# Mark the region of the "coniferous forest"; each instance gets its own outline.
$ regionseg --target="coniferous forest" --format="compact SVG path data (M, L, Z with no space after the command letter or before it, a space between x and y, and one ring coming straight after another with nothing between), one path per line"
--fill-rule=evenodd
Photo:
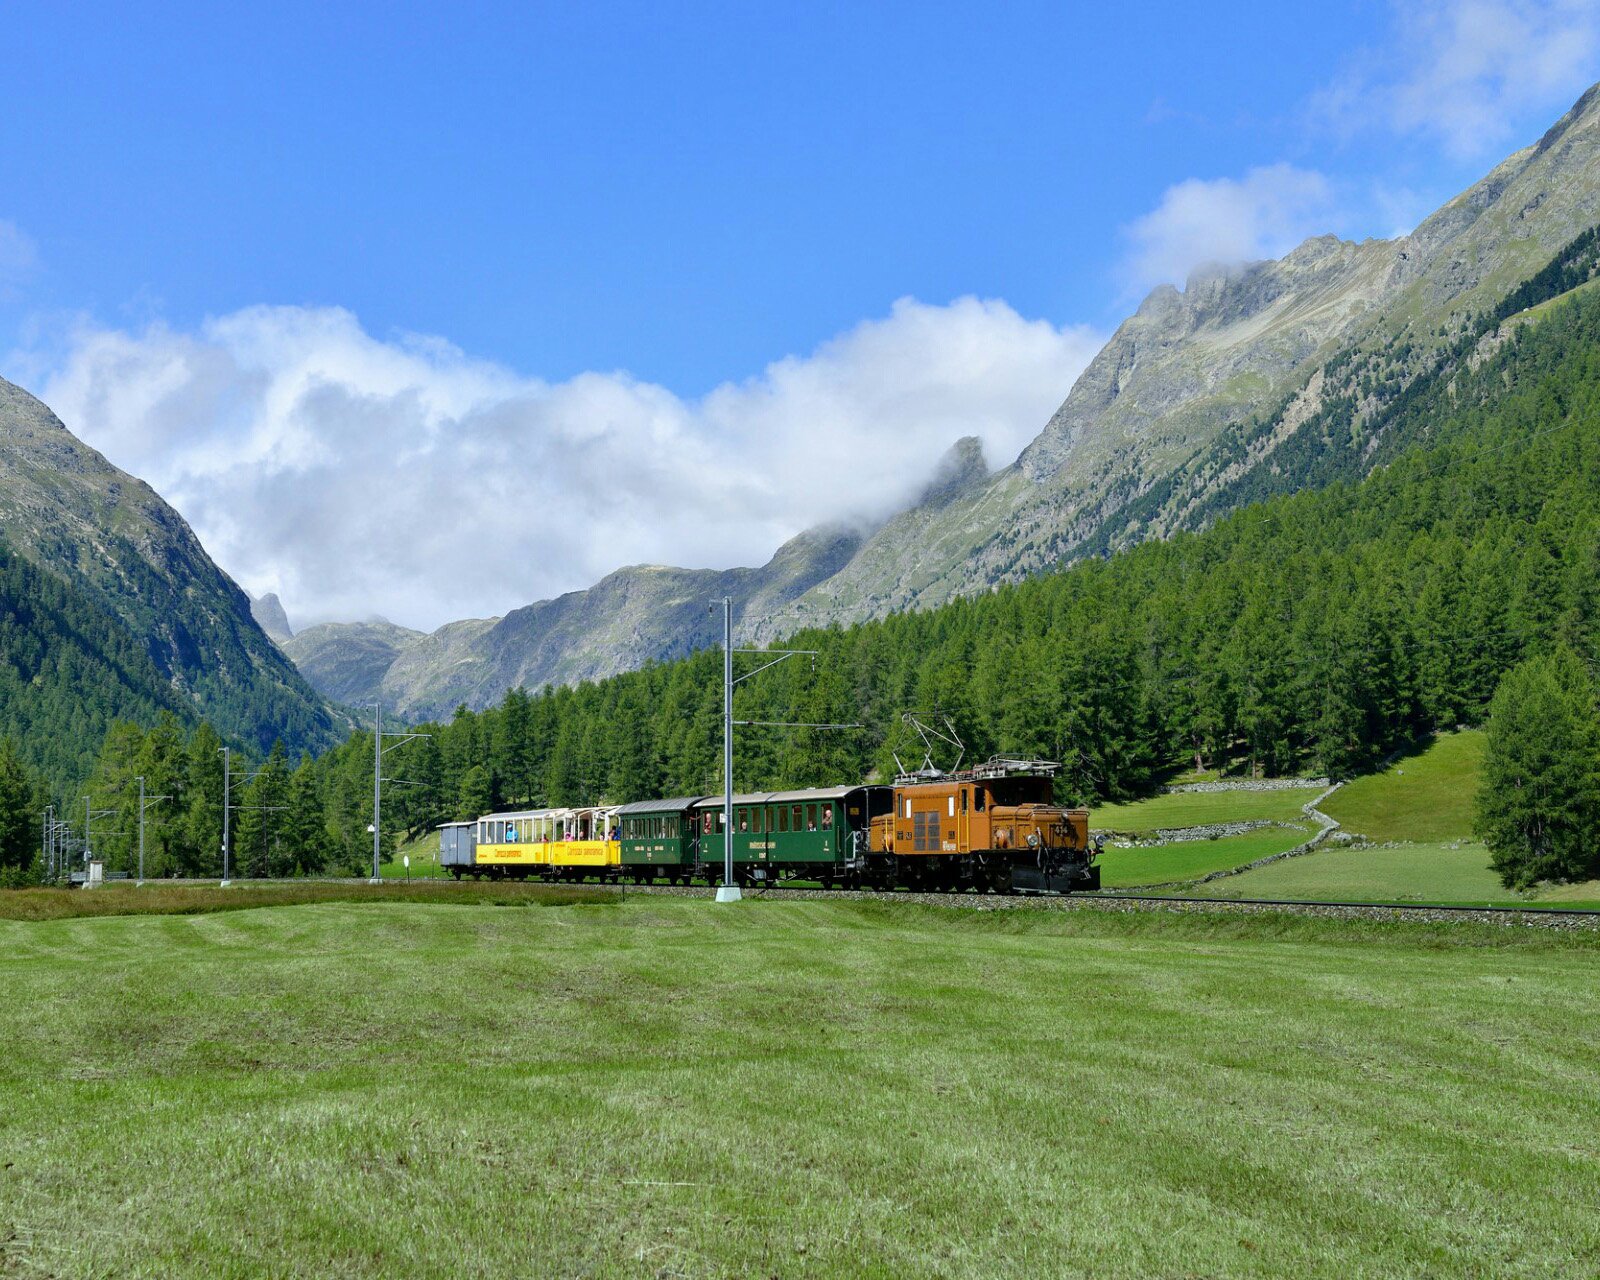
M1090 803L1135 795L1183 765L1350 776L1432 728L1482 723L1505 673L1559 651L1593 662L1600 628L1600 298L1585 290L1519 327L1474 367L1468 362L1383 443L1394 461L1365 477L1247 506L1200 533L1187 533L926 612L794 636L788 646L818 652L777 666L739 688L739 719L859 724L851 730L739 729L735 786L751 790L893 776L896 754L913 766L922 756L900 715L907 710L948 714L973 758L1004 750L1060 760L1059 798ZM442 821L508 807L609 802L720 790L721 655L714 649L595 683L508 693L498 707L416 727L432 736L389 750L383 827L386 847ZM370 860L372 734L360 732L321 757L240 763L234 846L244 872L358 870ZM149 792L174 796L146 812L149 874L216 871L222 781L216 734L163 715L150 729L115 724L95 765L89 791L123 806L104 845L114 866L133 858L130 778L144 774ZM1313 424L1330 454L1343 448L1326 418Z

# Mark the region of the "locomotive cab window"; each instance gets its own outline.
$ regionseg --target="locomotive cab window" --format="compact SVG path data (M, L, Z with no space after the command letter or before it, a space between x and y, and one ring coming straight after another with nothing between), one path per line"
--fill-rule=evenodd
M960 797L960 811L964 814L968 813L969 799L969 790L963 787Z
M974 793L974 811L981 812L985 811L986 803L986 793L984 787L976 787Z

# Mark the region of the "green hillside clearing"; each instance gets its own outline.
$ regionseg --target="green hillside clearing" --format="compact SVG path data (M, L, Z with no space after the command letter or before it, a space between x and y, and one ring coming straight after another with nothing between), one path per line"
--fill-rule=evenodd
M1504 889L1490 868L1487 850L1480 843L1455 843L1422 843L1380 847L1329 847L1206 884L1196 891L1208 896L1410 902L1515 902L1521 900Z
M1306 841L1315 831L1315 825L1308 823L1300 826L1287 827L1273 826L1237 836L1132 848L1107 848L1099 859L1103 888L1118 888L1178 882L1245 865L1262 858L1286 851Z
M1303 819L1302 807L1320 794L1320 788L1307 787L1268 791L1229 791L1168 794L1124 804L1110 804L1090 808L1090 826L1095 830L1141 833L1162 829L1177 829L1231 822L1259 820L1295 822Z
M1321 809L1350 831L1376 842L1417 841L1433 842L1471 839L1473 832L1473 809L1484 750L1484 732L1470 730L1437 735L1423 750L1408 755L1379 772L1353 780L1327 799Z
M7 1102L0 1114L0 1270L24 1275L657 1276L1131 1276L1586 1275L1600 1267L1600 1153L1593 1144L1600 1066L1588 1029L1600 1019L1600 949L1595 939L1535 931L1045 910L951 911L888 903L637 900L547 909L340 903L184 916L0 924L12 998L0 1004Z

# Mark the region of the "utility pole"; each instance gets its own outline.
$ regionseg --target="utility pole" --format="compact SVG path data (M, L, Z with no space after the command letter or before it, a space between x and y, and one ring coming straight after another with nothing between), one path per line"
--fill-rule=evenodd
M145 881L145 811L151 805L170 799L170 796L159 796L146 799L145 790L145 776L139 776L139 868L137 885L142 886Z
M373 866L370 883L375 885L380 883L381 820L381 770L382 750L381 703L375 703L374 762Z
M725 872L723 885L717 890L716 902L732 902L740 900L741 892L734 880L733 861L733 819L732 815L733 777L733 692L732 597L724 597L723 603L725 629L724 644L724 817Z
M230 774L231 766L230 748L224 745L220 750L224 757L224 802L222 847L223 863L222 879L219 887L229 887L230 883L229 875L231 784Z
M724 597L721 602L724 616L724 790L723 820L725 851L724 883L716 892L716 902L735 902L741 899L741 892L734 880L732 800L733 794L733 730L736 725L793 728L828 729L860 729L860 724L832 724L765 721L734 721L733 716L733 693L738 684L792 657L810 656L814 670L818 650L734 649L732 630L732 597ZM769 661L737 678L733 674L733 658L735 653L769 657Z
M409 740L431 737L433 735L408 732L383 732L381 725L381 703L374 703L375 719L374 744L374 808L372 828L373 838L373 858L372 875L369 883L376 885L381 883L380 866L381 844L381 790L384 779L382 775L383 741L385 737L396 739L396 749ZM404 780L388 780L404 784Z

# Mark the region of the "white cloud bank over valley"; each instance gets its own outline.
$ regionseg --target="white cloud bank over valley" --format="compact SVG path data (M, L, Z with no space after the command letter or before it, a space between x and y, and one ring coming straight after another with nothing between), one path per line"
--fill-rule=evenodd
M907 299L803 356L780 359L756 376L691 401L622 373L589 373L552 384L470 357L436 337L379 340L342 309L261 306L210 320L191 333L156 324L139 332L83 326L39 391L70 428L120 466L146 479L187 517L215 559L249 589L280 593L295 623L381 614L416 627L494 613L590 584L621 565L644 562L716 567L762 563L787 538L818 522L883 515L912 499L945 449L962 434L982 436L991 465L1008 464L1044 424L1103 339L1090 329L1025 319L1004 303L966 297L941 307Z

